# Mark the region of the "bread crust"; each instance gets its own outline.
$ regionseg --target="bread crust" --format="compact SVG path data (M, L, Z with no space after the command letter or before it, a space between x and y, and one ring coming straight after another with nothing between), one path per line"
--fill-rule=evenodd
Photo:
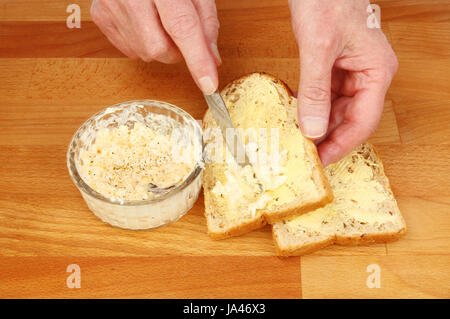
M367 234L363 234L358 236L342 236L336 235L335 243L339 245L346 246L353 246L369 244L374 243L384 243L396 241L402 237L406 234L406 227L403 228L396 232Z
M406 229L405 227L396 232L377 234L370 234L354 236L350 237L346 236L337 236L339 235L332 236L322 241L306 244L308 245L296 246L290 246L286 248L281 248L278 244L278 236L276 232L274 232L272 226L272 231L277 255L282 257L299 256L309 254L335 244L342 246L358 246L379 243L387 243L396 241L406 234Z
M334 236L327 238L322 241L307 244L299 247L297 246L290 246L287 248L281 248L278 244L278 234L274 231L274 227L272 225L272 231L275 247L276 252L278 256L283 257L295 256L299 256L311 253L327 247L333 245L334 241Z
M223 232L215 232L208 230L208 234L212 239L216 240L220 240L232 237L239 236L252 231L255 230L262 228L267 224L264 218L258 218L258 219L250 221L250 222L233 227Z
M283 248L279 246L279 242L278 233L274 231L274 225L272 228L272 232L277 255L282 257L306 255L335 244L342 246L356 246L373 244L378 243L387 243L396 241L406 234L406 226L396 232L383 233L365 234L350 236L333 235L321 241L314 242L299 246L291 245L287 247Z
M316 148L313 142L306 138L307 154L313 154L312 160L314 164L314 173L318 175L318 179L323 187L324 194L321 200L304 204L301 206L284 208L277 212L271 212L269 216L265 211L262 211L261 217L248 223L231 228L224 232L214 232L210 231L209 222L206 213L208 209L214 210L213 205L207 205L206 200L208 191L204 186L205 207L205 216L207 220L208 233L212 239L223 239L236 236L264 227L267 223L272 224L287 218L301 215L322 207L333 201L334 195L324 170ZM232 86L237 85L252 75L257 74L269 78L275 83L279 85L285 89L289 97L293 97L293 93L286 83L272 75L262 72L254 72L240 77L230 82L221 90L222 94ZM202 179L205 185L210 178L206 169ZM206 129L207 123L208 110L203 117L203 129Z
M253 75L257 74L270 78L277 83L285 88L289 95L289 96L293 97L293 93L292 91L286 83L274 76L265 72L255 72L247 74L246 74L230 82L223 88L222 87L221 94L231 86L234 85L239 84L247 78Z
M280 256L298 256L312 253L326 247L334 244L344 246L352 246L365 245L377 243L386 243L396 241L405 235L407 231L406 224L401 213L399 213L402 221L403 227L396 232L374 233L370 233L351 236L343 236L336 234L323 241L311 243L306 245L295 246L293 245L283 248L279 247L279 238L274 226L272 228L272 232L277 254ZM365 141L365 143L369 148L371 153L374 157L379 167L377 168L379 177L382 177L381 181L387 190L393 195L393 193L388 179L385 173L383 164L380 157L371 143Z

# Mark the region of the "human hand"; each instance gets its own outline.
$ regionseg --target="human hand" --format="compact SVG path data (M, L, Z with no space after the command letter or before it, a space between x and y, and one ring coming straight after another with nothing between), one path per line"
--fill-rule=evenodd
M370 29L367 25L367 14L368 0L289 0L294 33L299 46L301 71L298 95L298 109L299 123L304 134L318 143L318 151L324 166L339 160L374 133L382 113L385 95L398 66L396 57L381 29Z
M207 94L214 92L218 86L218 80L217 67L221 62L217 47L218 30L219 24L214 0L92 0L91 15L93 20L114 46L130 58L140 58L147 62L154 60L166 63L175 63L184 58L193 78L202 91Z

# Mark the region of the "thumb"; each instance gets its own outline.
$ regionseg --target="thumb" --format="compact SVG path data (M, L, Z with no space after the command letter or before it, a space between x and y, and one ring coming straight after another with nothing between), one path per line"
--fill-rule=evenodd
M311 139L318 139L322 137L326 134L328 126L331 104L331 75L334 59L326 51L320 52L316 50L300 51L301 64L300 62L301 71L298 98L298 113L299 123L303 133L307 137Z

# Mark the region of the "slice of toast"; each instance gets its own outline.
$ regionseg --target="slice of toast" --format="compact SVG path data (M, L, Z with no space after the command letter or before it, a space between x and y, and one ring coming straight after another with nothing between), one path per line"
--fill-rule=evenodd
M388 242L396 240L406 233L406 226L390 187L389 182L384 172L383 166L372 145L365 142L339 162L326 167L326 172L335 195L334 201L326 206L317 210L304 215L279 222L273 225L273 235L278 255L289 256L307 254L333 244L346 245L356 245L380 242Z
M231 82L221 92L233 122L248 150L253 149L256 161L252 161L253 165L242 168L237 165L224 143L222 135L209 111L205 114L203 125L207 156L203 181L206 220L209 235L216 240L243 234L262 227L267 223L274 223L288 217L302 214L324 206L333 200L333 194L318 155L315 145L301 134L297 119L297 102L285 84L274 77L263 73L253 73ZM258 183L263 185L264 193L260 193ZM211 154L220 157L214 159Z

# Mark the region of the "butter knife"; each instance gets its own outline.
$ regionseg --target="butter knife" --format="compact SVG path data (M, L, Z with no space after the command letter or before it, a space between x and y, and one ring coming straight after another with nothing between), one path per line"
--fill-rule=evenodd
M225 104L219 92L217 91L209 95L204 95L209 108L216 122L221 130L223 136L225 140L227 146L229 150L238 164L243 167L247 165L251 165L249 161L244 147L239 136L238 132L233 125L232 121ZM229 132L227 135L227 131Z

